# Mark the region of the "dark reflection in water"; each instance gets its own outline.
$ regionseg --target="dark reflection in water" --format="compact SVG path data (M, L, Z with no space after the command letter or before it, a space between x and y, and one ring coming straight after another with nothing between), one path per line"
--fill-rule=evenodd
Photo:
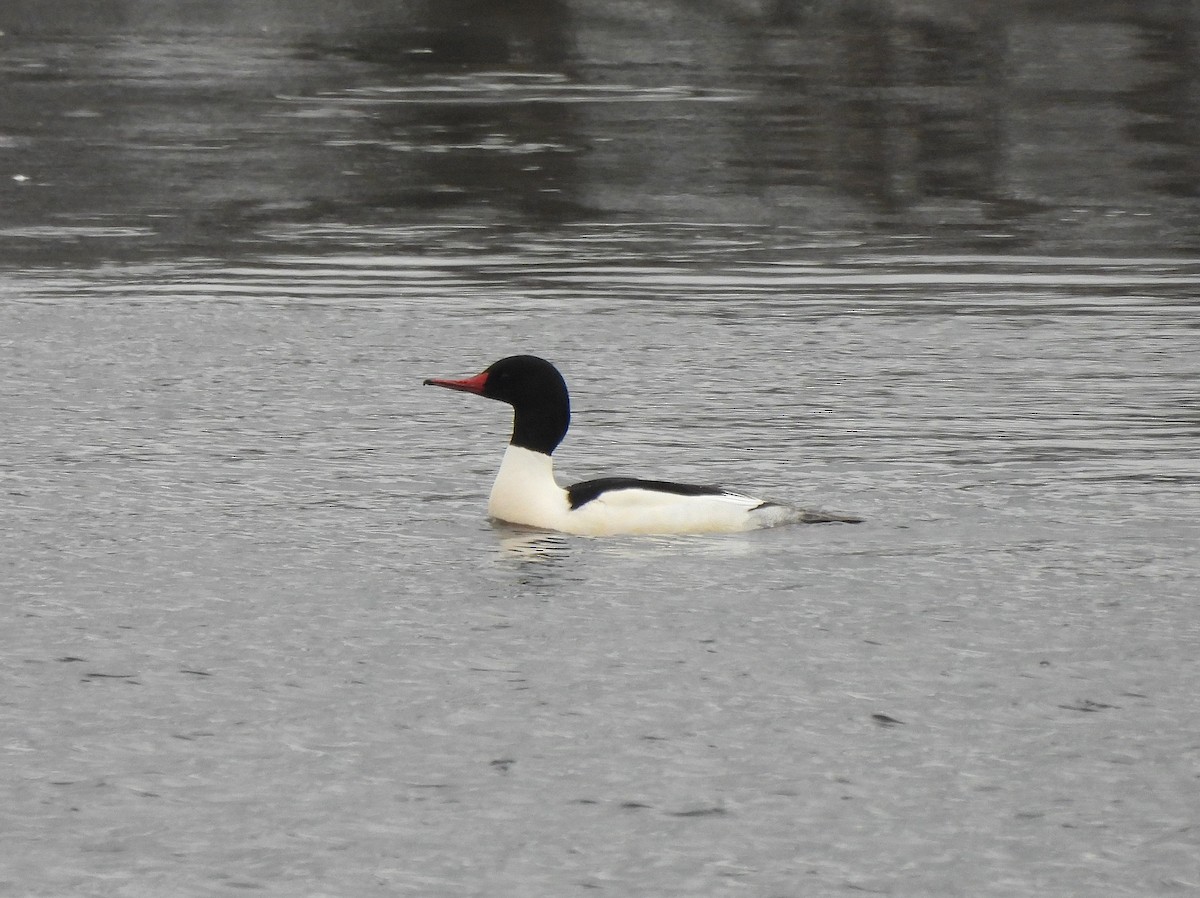
M9 4L0 14L0 73L7 86L0 132L0 234L9 260L158 250L225 253L259 245L270 226L299 222L358 224L480 221L537 227L600 218L777 224L879 235L920 233L956 245L968 242L1044 251L1196 252L1200 239L1196 199L1200 185L1200 14L1195 3L1019 4L799 3L627 4L604 11L560 0L449 3L264 6L161 4L149 21L130 4L82 5Z
M565 69L573 61L573 19L570 4L562 0L512 0L501 4L488 0L427 0L421 3L406 5L402 20L389 22L389 27L379 28L379 22L347 32L345 42L337 49L359 60L402 68L455 68L508 67L543 71ZM310 45L313 52L320 56L332 48L328 40L313 39Z

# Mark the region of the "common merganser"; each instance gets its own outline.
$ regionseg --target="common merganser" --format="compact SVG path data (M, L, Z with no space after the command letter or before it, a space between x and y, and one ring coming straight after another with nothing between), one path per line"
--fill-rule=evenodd
M488 510L492 517L512 524L583 535L716 533L746 531L790 523L859 523L857 517L796 508L754 498L720 488L623 477L600 478L561 488L553 477L552 454L567 433L570 420L569 394L563 376L550 362L530 354L502 358L477 376L461 379L426 379L423 383L471 393L508 403L514 410L514 429L490 495Z

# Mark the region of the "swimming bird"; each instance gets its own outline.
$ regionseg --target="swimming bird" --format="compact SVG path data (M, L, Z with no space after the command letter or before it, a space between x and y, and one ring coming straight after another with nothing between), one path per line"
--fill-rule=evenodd
M859 523L859 517L802 509L763 500L721 488L624 477L603 477L563 488L554 479L552 455L565 436L571 419L568 388L559 370L547 360L531 355L516 355L499 360L477 375L463 379L427 378L424 384L475 394L510 404L514 411L513 432L490 495L488 509L492 517L512 524L582 535L714 533L747 531L791 523Z

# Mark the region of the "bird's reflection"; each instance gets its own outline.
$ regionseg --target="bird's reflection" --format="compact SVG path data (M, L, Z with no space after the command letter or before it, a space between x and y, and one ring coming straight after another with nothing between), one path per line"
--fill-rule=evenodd
M571 543L568 537L543 530L522 527L504 522L493 520L492 525L498 537L498 543L503 559L518 563L528 572L556 567L571 555Z

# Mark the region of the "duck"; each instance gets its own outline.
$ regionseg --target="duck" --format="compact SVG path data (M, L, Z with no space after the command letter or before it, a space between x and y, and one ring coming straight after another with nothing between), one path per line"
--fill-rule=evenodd
M788 524L849 524L863 521L857 516L805 509L758 498L724 488L621 476L601 477L562 487L554 476L553 455L568 432L571 418L569 390L560 371L550 362L535 355L515 355L497 360L476 376L461 378L426 378L423 383L507 403L513 410L513 430L489 496L488 513L492 519L515 526L587 536L737 533Z

